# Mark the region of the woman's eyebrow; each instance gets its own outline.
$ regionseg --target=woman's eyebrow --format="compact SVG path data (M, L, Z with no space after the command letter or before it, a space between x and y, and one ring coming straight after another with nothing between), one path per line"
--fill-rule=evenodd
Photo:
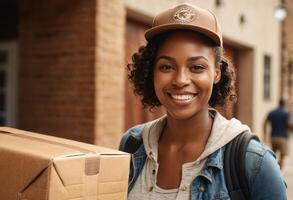
M161 59L165 59L173 62L176 62L176 59L172 57L164 55L157 57L156 61L157 61ZM203 59L207 61L209 60L205 57L203 56L194 56L196 57L192 57L188 58L187 62L188 61L195 61Z
M195 61L203 59L207 61L209 60L205 57L203 56L195 56L197 57L192 57L188 58L188 61Z
M157 57L156 61L160 60L161 59L165 59L173 62L177 62L176 61L173 57L163 55L158 57Z

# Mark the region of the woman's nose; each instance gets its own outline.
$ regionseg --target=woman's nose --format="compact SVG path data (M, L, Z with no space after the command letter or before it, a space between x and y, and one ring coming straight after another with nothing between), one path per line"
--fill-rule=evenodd
M184 70L179 70L175 75L173 81L173 85L175 85L179 87L183 87L189 85L191 81L190 78L189 73Z

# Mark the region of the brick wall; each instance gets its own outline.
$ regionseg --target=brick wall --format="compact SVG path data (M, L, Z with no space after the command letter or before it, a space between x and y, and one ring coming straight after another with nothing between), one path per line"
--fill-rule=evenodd
M119 0L99 0L97 5L96 36L97 40L96 53L96 61L95 65L96 69L96 105L95 110L96 116L95 121L96 143L104 146L117 147L124 129L124 72L125 68L124 59L124 34L126 13L123 1Z
M94 142L95 74L95 18L96 12L95 8L96 4L96 0L73 0L69 1L65 0L28 0L24 1L20 1L20 20L19 35L20 51L19 84L19 127L26 130L41 132L86 142Z
M19 85L19 127L26 130L36 131L58 136L101 145L116 148L123 132L124 124L124 44L125 8L122 0L52 0L48 1L42 0L28 0L20 2L20 62Z

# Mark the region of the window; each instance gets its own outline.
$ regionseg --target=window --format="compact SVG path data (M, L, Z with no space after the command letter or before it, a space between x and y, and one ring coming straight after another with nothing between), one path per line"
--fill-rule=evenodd
M4 126L17 127L17 60L18 50L16 41L2 41L0 44L0 126Z
M271 96L271 57L267 55L265 55L264 58L264 77L263 81L264 85L262 86L264 86L263 91L263 96L264 100L270 100Z
M6 52L4 51L0 51L0 126L4 126L5 124L5 118L6 98L6 89L5 84L6 74L5 67L7 64L7 56L8 56Z

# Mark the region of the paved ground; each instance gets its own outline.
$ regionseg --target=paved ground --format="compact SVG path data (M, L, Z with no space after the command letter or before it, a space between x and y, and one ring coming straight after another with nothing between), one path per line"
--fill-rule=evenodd
M288 200L293 200L293 136L291 133L290 144L290 155L292 156L287 157L283 171L283 174L286 180L288 186L287 190L288 194Z

